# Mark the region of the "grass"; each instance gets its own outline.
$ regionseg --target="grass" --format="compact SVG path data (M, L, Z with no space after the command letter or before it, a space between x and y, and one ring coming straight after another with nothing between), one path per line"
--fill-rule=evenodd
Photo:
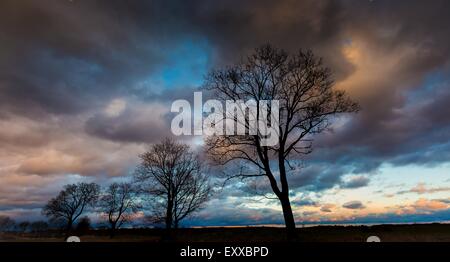
M363 226L319 226L296 229L299 242L359 242L366 241L367 237L374 235L378 236L383 242L450 242L450 224L413 224L409 225L385 225ZM283 228L268 227L256 227L222 228L219 227L215 228L183 228L172 232L172 239L177 242L197 243L204 242L228 242L232 243L247 242L281 242L286 240L285 236L285 232ZM159 242L163 238L165 231L161 229L120 229L114 238L110 238L106 230L91 230L77 234L83 242ZM0 241L7 242L59 242L64 241L64 234L56 231L49 231L38 234L28 233L0 233Z

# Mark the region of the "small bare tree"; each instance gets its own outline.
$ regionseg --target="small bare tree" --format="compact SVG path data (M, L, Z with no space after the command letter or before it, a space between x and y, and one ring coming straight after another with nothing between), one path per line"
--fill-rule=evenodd
M257 109L256 119L260 121L268 121L259 114L259 107L264 101L279 100L278 122L276 126L278 143L274 146L265 146L261 142L264 137L260 132L253 134L249 132L244 135L230 135L212 136L207 139L207 149L211 157L220 164L225 164L233 160L244 162L246 166L252 167L249 172L239 172L235 174L230 174L228 178L250 178L259 177L266 178L275 196L279 199L283 212L286 227L290 236L294 235L295 222L289 198L289 193L288 173L291 166L289 161L297 159L302 155L310 153L312 149L312 135L322 132L328 128L333 117L340 113L354 112L358 110L358 105L349 99L343 91L333 89L333 83L329 69L323 66L321 59L316 58L311 51L300 51L290 56L284 51L268 45L256 49L254 53L235 66L211 72L207 77L205 85L207 89L212 91L215 97L223 100L242 101L255 101ZM235 124L242 125L248 130L250 129L249 117L240 122L236 117L224 115L224 118L235 120ZM245 108L241 108L243 112L249 114ZM271 111L270 105L268 111Z
M21 233L26 233L30 226L30 222L28 221L23 221L21 222L17 225L19 230L20 230Z
M66 185L62 191L54 198L49 201L42 211L43 214L53 220L58 221L64 221L68 232L72 230L73 225L83 212L89 207L93 206L98 198L100 186L94 183L80 183L74 184Z
M189 216L201 208L208 199L211 189L208 178L202 172L202 165L197 155L193 153L187 145L176 142L170 139L166 139L162 142L151 146L149 150L140 156L142 161L141 165L138 168L135 176L136 180L141 186L141 190L149 194L152 198L151 204L154 221L165 223L167 229L179 227L180 221Z
M137 202L134 189L131 183L124 182L120 183L113 183L109 186L101 197L100 196L99 207L101 212L101 216L105 217L109 223L110 231L110 237L113 238L117 229L118 229L125 223L131 220L140 207L139 203Z
M4 232L11 231L13 230L16 224L16 222L8 216L0 216L0 232Z
M32 233L38 235L36 236L41 236L44 232L48 231L49 227L49 224L45 221L35 221L30 224L30 230Z

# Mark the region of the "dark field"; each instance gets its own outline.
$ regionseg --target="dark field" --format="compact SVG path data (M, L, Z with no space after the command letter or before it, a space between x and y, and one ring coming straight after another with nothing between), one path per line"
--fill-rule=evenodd
M366 241L367 237L374 235L379 237L384 242L450 242L450 224L414 224L412 225L387 225L365 226L317 226L297 229L298 239L299 242L359 242ZM285 241L285 232L283 228L266 227L241 227L237 228L188 228L180 229L172 232L171 239L176 242L186 242L190 243L201 242L280 242ZM114 238L110 238L106 230L91 230L75 234L80 237L82 242L158 242L164 237L164 230L160 229L121 229ZM56 231L51 231L40 233L0 233L0 241L22 242L59 242L64 241L64 234Z

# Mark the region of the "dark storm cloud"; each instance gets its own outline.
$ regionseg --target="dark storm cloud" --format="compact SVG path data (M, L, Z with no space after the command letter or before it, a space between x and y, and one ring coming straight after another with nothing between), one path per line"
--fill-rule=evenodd
M301 47L313 47L334 54L331 58L339 65L346 64L339 56L338 47L332 44L338 42L341 23L337 23L338 2L318 3L314 1L277 3L268 1L259 2L257 6L251 2L234 1L214 4L208 1L185 2L181 1L128 1L43 1L2 1L0 24L2 45L0 52L3 57L0 67L2 72L0 79L5 92L1 95L2 106L24 114L30 112L21 112L26 106L50 113L75 113L95 105L117 94L135 93L152 97L154 86L143 89L136 87L137 83L149 76L167 61L169 55L184 38L204 38L213 45L216 64L225 64L238 58L261 43L270 42L292 50ZM347 70L345 66L334 66L337 71Z
M268 42L280 47L293 51L299 48L313 48L322 54L330 54L330 62L336 64L335 69L340 73L348 71L348 65L340 56L339 47L335 44L345 40L341 34L343 14L341 10L341 3L334 1L259 1L256 5L253 1L231 1L216 3L205 1L198 1L199 8L192 10L192 23L198 31L208 36L211 42L218 48L220 60L217 64L225 64L246 55L247 52L252 51L255 47Z
M325 59L325 63L332 68L337 81L344 80L342 88L351 87L349 93L361 106L361 112L333 134L317 141L317 154L313 154L308 160L320 166L305 169L296 178L292 177L294 186L306 186L313 190L326 189L342 182L340 177L347 172L358 174L375 171L382 163L392 163L396 165L441 163L450 160L448 145L449 137L448 109L442 101L447 101L448 79L441 79L438 86L426 81L429 76L441 72L442 76L448 75L448 65L450 54L450 19L446 13L450 6L447 1L431 1L425 5L419 1L276 1L261 1L256 5L240 1L217 4L205 4L193 13L193 24L199 32L203 32L218 50L219 65L230 63L260 44L268 42L291 51L301 47L310 48ZM352 74L358 74L358 67L342 55L342 47L356 43L363 38L364 44L360 51L369 54L369 63L374 59L376 67L372 69L371 64L363 64L367 71L356 76L361 78L373 74L373 81L357 82L352 86ZM419 101L410 101L410 93L428 90L419 97ZM430 100L428 104L421 103L426 99ZM366 183L360 180L362 186ZM437 142L442 146L436 147Z
M399 52L411 48L411 54L400 58L395 64L395 74L385 76L376 71L367 73L379 76L371 82L365 82L361 90L354 93L362 108L361 112L340 130L325 138L321 137L317 143L320 147L317 154L312 154L311 159L324 163L333 162L353 169L353 173L364 173L374 171L383 163L392 163L396 165L417 164L431 165L449 161L449 122L448 107L444 101L448 101L449 82L447 77L449 57L449 19L443 10L448 8L448 2L440 1L432 1L425 5L417 1L397 1L393 2L375 1L369 3L360 1L346 8L348 16L344 19L348 29L363 35L365 40L371 44L361 52L396 55L396 48ZM372 60L379 59L373 55ZM388 62L384 66L389 67Z
M320 163L314 163L310 162L312 163L307 163L305 167L298 170L292 173L292 176L290 176L290 183L292 188L300 188L305 189L309 191L321 191L342 183L341 176L351 171L346 166L342 167L334 164L321 165Z
M448 79L443 79L436 83L423 83L422 88L408 94L413 97L415 92L419 93L419 97L411 98L409 102L395 106L391 109L396 111L395 116L390 119L378 119L374 118L370 121L362 120L362 116L358 116L350 122L348 126L342 130L325 137L318 137L319 149L309 157L318 163L334 162L347 172L358 174L374 171L383 163L390 163L398 166L412 164L430 166L450 161L450 129L448 103L450 86ZM337 177L340 170L335 170ZM367 114L362 110L361 115Z
M1 107L21 114L46 113L76 113L98 105L114 96L136 94L140 97L144 94L151 97L156 92L154 86L148 86L142 91L137 84L155 73L161 64L165 62L170 52L186 34L193 34L188 30L183 30L183 22L177 22L177 10L170 10L162 3L138 1L133 2L113 1L45 1L2 1L0 11L0 37L2 44L0 51L2 58L0 62L0 82L2 90L0 97Z

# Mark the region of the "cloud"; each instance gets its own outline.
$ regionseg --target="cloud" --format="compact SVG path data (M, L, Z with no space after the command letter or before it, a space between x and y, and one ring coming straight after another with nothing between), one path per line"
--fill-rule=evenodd
M320 209L320 211L327 213L330 213L334 211L332 209L336 206L333 204L327 204L323 205Z
M121 115L126 108L127 104L126 100L122 99L113 99L106 107L104 110L105 115L109 117L117 117Z
M363 202L357 201L350 201L345 203L341 206L348 209L363 209L366 207L361 203Z
M344 182L341 186L341 188L351 189L363 187L367 186L370 180L368 177L362 176L355 176L357 177L353 177L347 181Z
M418 183L417 185L409 190L404 191L400 191L396 194L414 193L419 194L430 194L440 192L445 192L450 191L450 187L435 187L431 188L427 187L426 183Z
M412 223L420 223L448 221L450 217L450 209L444 210L439 210L426 213L405 213L401 214L394 212L365 214L360 216L354 216L346 218L342 218L330 220L325 219L320 222L323 224L348 224L352 223L361 224L373 224ZM317 223L316 221L311 223Z
M446 198L448 199L437 199L437 201L442 202L448 204L450 204L450 198Z
M241 205L236 205L235 201L228 199L227 201L221 200L222 201L213 200L208 203L206 208L190 219L185 224L190 226L207 225L222 226L231 225L247 225L270 224L279 224L283 223L282 214L277 210L270 208L251 208ZM216 206L221 206L220 210L217 210ZM212 210L216 210L213 213Z
M170 124L166 117L169 112L170 107L166 105L155 103L150 103L144 104L135 102L131 105L126 107L124 100L113 100L105 109L106 111L96 114L86 121L85 129L88 134L92 135L113 141L122 142L149 143L155 142L166 136L170 136Z
M312 162L307 162L306 166L302 167L290 172L290 184L292 188L301 189L311 191L320 191L331 188L341 183L341 177L349 171L348 167L343 167L331 163L327 165L322 165L318 162L310 161Z
M423 211L430 211L447 209L449 206L448 204L442 201L438 200L430 200L423 198L422 198L418 200L411 206L418 212Z
M298 199L293 199L291 202L292 205L299 206L318 206L318 202L313 200L310 198L296 198Z

